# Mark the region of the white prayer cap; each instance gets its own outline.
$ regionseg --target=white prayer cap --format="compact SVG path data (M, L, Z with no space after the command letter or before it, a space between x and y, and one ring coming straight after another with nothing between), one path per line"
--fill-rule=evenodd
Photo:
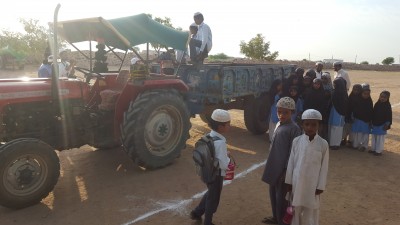
M295 102L292 98L288 97L284 97L280 99L279 100L277 103L277 107L283 108L291 110L295 110Z
M221 122L229 122L231 119L229 112L225 110L221 109L215 109L212 114L211 117L214 121Z
M198 25L196 23L193 23L189 26L192 27L196 27L197 29Z
M314 109L309 109L304 111L301 118L303 119L301 120L308 120L306 119L315 120L322 120L322 116L320 112Z
M317 61L315 65L317 66L320 65L323 65L323 63L319 61L318 63Z
M197 13L194 13L194 17L201 15L203 14L199 12L195 12Z
M50 63L54 62L53 61L53 55L49 55L51 56L48 56L47 61Z
M333 66L339 66L340 65L341 67L342 63L341 61L337 61L333 63Z
M137 63L139 60L140 62L140 59L136 57L133 57L131 60L131 64L133 65Z

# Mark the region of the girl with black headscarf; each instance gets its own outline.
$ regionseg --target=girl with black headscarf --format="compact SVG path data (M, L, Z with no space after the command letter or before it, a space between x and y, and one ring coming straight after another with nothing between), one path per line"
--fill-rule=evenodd
M333 87L332 96L331 100L332 104L330 112L328 124L329 124L329 129L328 134L329 140L329 144L332 150L337 150L339 149L342 138L343 131L343 127L345 123L345 116L347 111L348 101L348 96L346 88L346 81L342 78L338 78L333 81Z
M379 100L375 103L373 112L372 123L373 127L371 132L372 134L371 149L370 153L372 153L377 156L382 155L384 148L385 135L390 128L392 123L392 110L391 105L389 101L390 96L390 92L386 91L382 91L379 97Z
M364 83L360 86L362 86L361 96L354 104L352 111L354 119L351 132L353 133L353 142L352 144L353 148L359 149L360 151L364 151L367 149L369 140L369 135L371 131L371 125L373 113L373 102L370 95L370 89L369 84Z
M311 89L308 95L304 96L304 107L303 111L307 110L308 109L314 109L320 112L322 116L322 120L320 124L318 134L323 138L327 140L327 123L329 115L329 102L326 98L325 96L325 92L323 88L322 80L318 78L313 79L313 84Z

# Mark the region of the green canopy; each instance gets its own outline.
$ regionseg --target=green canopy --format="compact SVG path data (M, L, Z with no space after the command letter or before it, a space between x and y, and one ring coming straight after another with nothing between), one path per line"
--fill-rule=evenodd
M101 39L104 40L105 44L119 49L126 50L134 46L147 43L156 43L181 50L186 50L187 43L189 38L189 32L178 31L155 21L145 14L140 14L138 15L108 20L106 20L100 17L75 20L58 22L57 28L59 33L64 39L70 43L74 43L92 40L97 41Z

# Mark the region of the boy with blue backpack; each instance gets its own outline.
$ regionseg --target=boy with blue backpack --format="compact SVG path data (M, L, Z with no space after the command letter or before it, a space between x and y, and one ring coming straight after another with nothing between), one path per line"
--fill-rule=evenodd
M213 215L217 210L219 204L223 183L224 178L229 162L230 162L229 153L227 150L226 140L223 134L229 131L230 127L230 115L227 110L217 109L213 111L209 125L212 131L204 137L210 138L213 146L211 146L213 154L211 155L216 158L216 163L217 173L213 176L205 177L201 175L202 180L206 183L208 189L202 198L199 204L195 209L191 211L190 215L191 219L200 221L203 214L205 215L204 221L204 225L213 225L212 220ZM196 157L194 152L194 159L197 164ZM198 158L205 158L202 156L198 156Z

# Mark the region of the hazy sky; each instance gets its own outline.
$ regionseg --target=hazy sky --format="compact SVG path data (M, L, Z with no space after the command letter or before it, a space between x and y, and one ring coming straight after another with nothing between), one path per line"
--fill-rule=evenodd
M198 11L202 12L205 18L205 22L211 27L213 36L213 48L210 54L224 53L230 56L241 56L239 45L241 40L248 41L259 33L265 36L266 40L271 42L271 51L279 51L279 59L301 60L310 58L315 61L330 58L342 59L349 62L356 62L367 61L371 63L379 63L385 58L390 56L395 58L395 62L399 64L400 52L400 0L270 0L245 0L241 1L209 0L144 0L140 1L134 0L127 1L117 0L100 1L88 0L67 0L51 1L14 0L7 2L7 7L3 7L0 16L0 29L21 30L22 28L17 18L31 18L40 20L44 24L52 20L54 9L58 3L62 3L58 19L65 20L100 16L107 19L133 15L141 13L149 13L156 17L170 17L175 27L182 27L185 31L193 21L193 14Z

